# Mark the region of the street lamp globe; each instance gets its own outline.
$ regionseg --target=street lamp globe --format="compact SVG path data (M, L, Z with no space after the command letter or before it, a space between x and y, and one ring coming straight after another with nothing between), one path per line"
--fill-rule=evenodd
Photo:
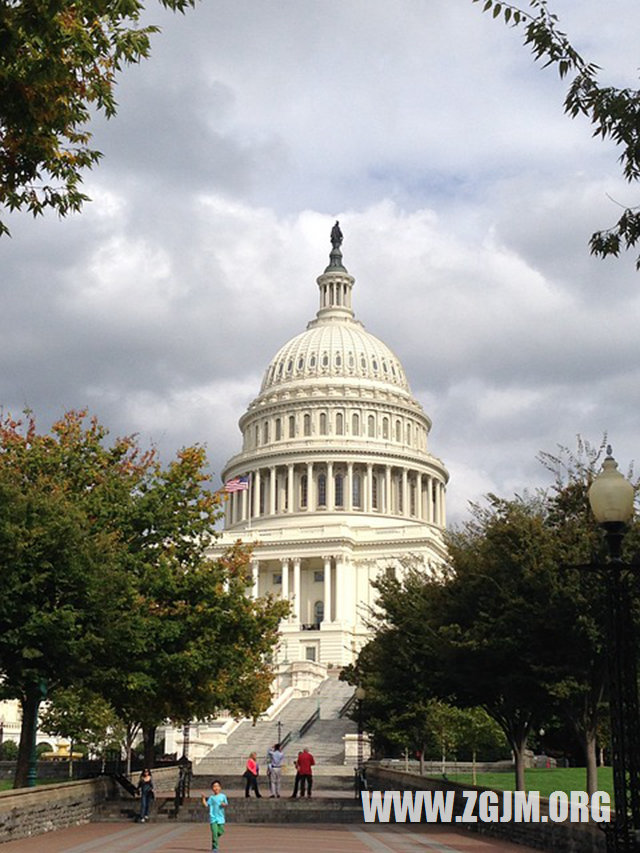
M358 686L356 689L355 694L356 700L361 703L364 699L366 695L366 690L362 686Z
M634 509L634 489L631 483L617 470L618 466L612 454L610 444L607 448L607 456L604 461L601 473L595 478L588 492L589 501L596 520L601 524L617 523L624 524L632 517Z

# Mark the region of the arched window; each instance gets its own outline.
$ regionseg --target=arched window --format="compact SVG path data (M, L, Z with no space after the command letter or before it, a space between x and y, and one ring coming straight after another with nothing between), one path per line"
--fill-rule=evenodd
M268 421L265 421L263 425L263 444L268 444L269 440L269 425Z
M327 413L321 412L319 418L319 430L321 435L327 435Z
M319 474L317 481L318 493L318 507L326 507L326 474Z
M368 415L368 437L375 437L375 419L373 415Z
M335 426L335 430L337 435L344 435L344 417L342 413L337 413L336 416Z
M276 418L275 423L275 440L278 441L282 439L282 424L280 418Z
M311 418L310 414L305 414L303 420L303 428L304 436L307 437L311 435Z
M319 626L324 620L324 601L316 601L314 605L314 623Z
M359 416L356 412L352 416L352 435L359 436L360 432L360 423Z
M357 473L354 473L352 483L352 503L355 508L362 508L362 484L361 475Z
M291 415L288 420L289 427L288 428L288 432L289 438L295 438L295 416Z
M402 438L402 428L401 423L398 419L396 422L396 441L401 444Z
M389 439L389 419L386 417L383 418L382 429L383 437L384 441Z
M406 444L409 445L411 444L411 438L412 432L410 423L407 423L406 428Z
M335 506L340 508L344 506L344 478L342 474L338 473L335 477Z
M305 473L300 479L300 508L307 508L308 504L308 483L307 476Z
M259 425L255 424L255 446L258 447L259 445Z

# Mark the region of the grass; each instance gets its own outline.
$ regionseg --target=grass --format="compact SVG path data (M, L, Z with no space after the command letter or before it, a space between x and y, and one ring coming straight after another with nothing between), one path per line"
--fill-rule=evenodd
M541 796L547 797L554 791L560 791L585 790L586 782L586 768L536 768L525 770L525 783L527 790L535 790L540 791ZM495 772L493 773L477 773L477 785L494 790L515 790L515 772ZM609 793L613 802L613 786L612 771L610 767L600 767L598 771L598 789ZM458 784L471 784L471 773L447 774L447 779Z

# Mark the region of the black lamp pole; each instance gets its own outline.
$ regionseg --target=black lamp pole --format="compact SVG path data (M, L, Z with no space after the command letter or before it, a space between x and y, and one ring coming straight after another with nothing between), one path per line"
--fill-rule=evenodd
M615 820L607 826L607 850L611 853L637 853L640 849L640 721L637 682L637 653L634 621L631 606L631 567L622 560L622 542L626 529L626 523L633 513L633 488L617 470L617 465L608 446L602 472L595 480L589 492L589 498L595 517L604 529L609 556L605 573L607 589L607 655L611 728L611 743L615 804Z

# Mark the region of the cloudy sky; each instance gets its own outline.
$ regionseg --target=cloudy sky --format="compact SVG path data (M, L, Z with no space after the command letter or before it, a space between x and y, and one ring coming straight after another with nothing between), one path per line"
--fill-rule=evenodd
M14 237L0 239L0 405L12 414L30 406L44 429L67 408L88 406L116 434L138 432L144 442L155 442L167 458L185 443L206 442L217 484L225 460L239 449L238 418L256 393L269 358L317 311L316 277L328 263L330 226L340 218L345 264L356 279L353 302L358 318L400 356L417 397L433 421L431 449L450 469L449 518L463 520L468 502L491 490L506 496L549 481L535 454L574 444L577 433L595 442L607 431L623 468L640 455L640 279L632 257L603 261L588 256L590 232L615 224L621 205L637 205L639 192L622 181L615 146L592 139L588 122L563 116L564 85L554 71L535 65L517 30L509 29L464 0L204 0L184 17L150 4L147 19L161 25L150 61L126 71L118 87L119 116L94 123L95 142L105 159L85 180L92 204L66 220L15 215L7 219ZM640 4L635 0L549 0L577 49L603 68L601 80L619 86L638 86Z

